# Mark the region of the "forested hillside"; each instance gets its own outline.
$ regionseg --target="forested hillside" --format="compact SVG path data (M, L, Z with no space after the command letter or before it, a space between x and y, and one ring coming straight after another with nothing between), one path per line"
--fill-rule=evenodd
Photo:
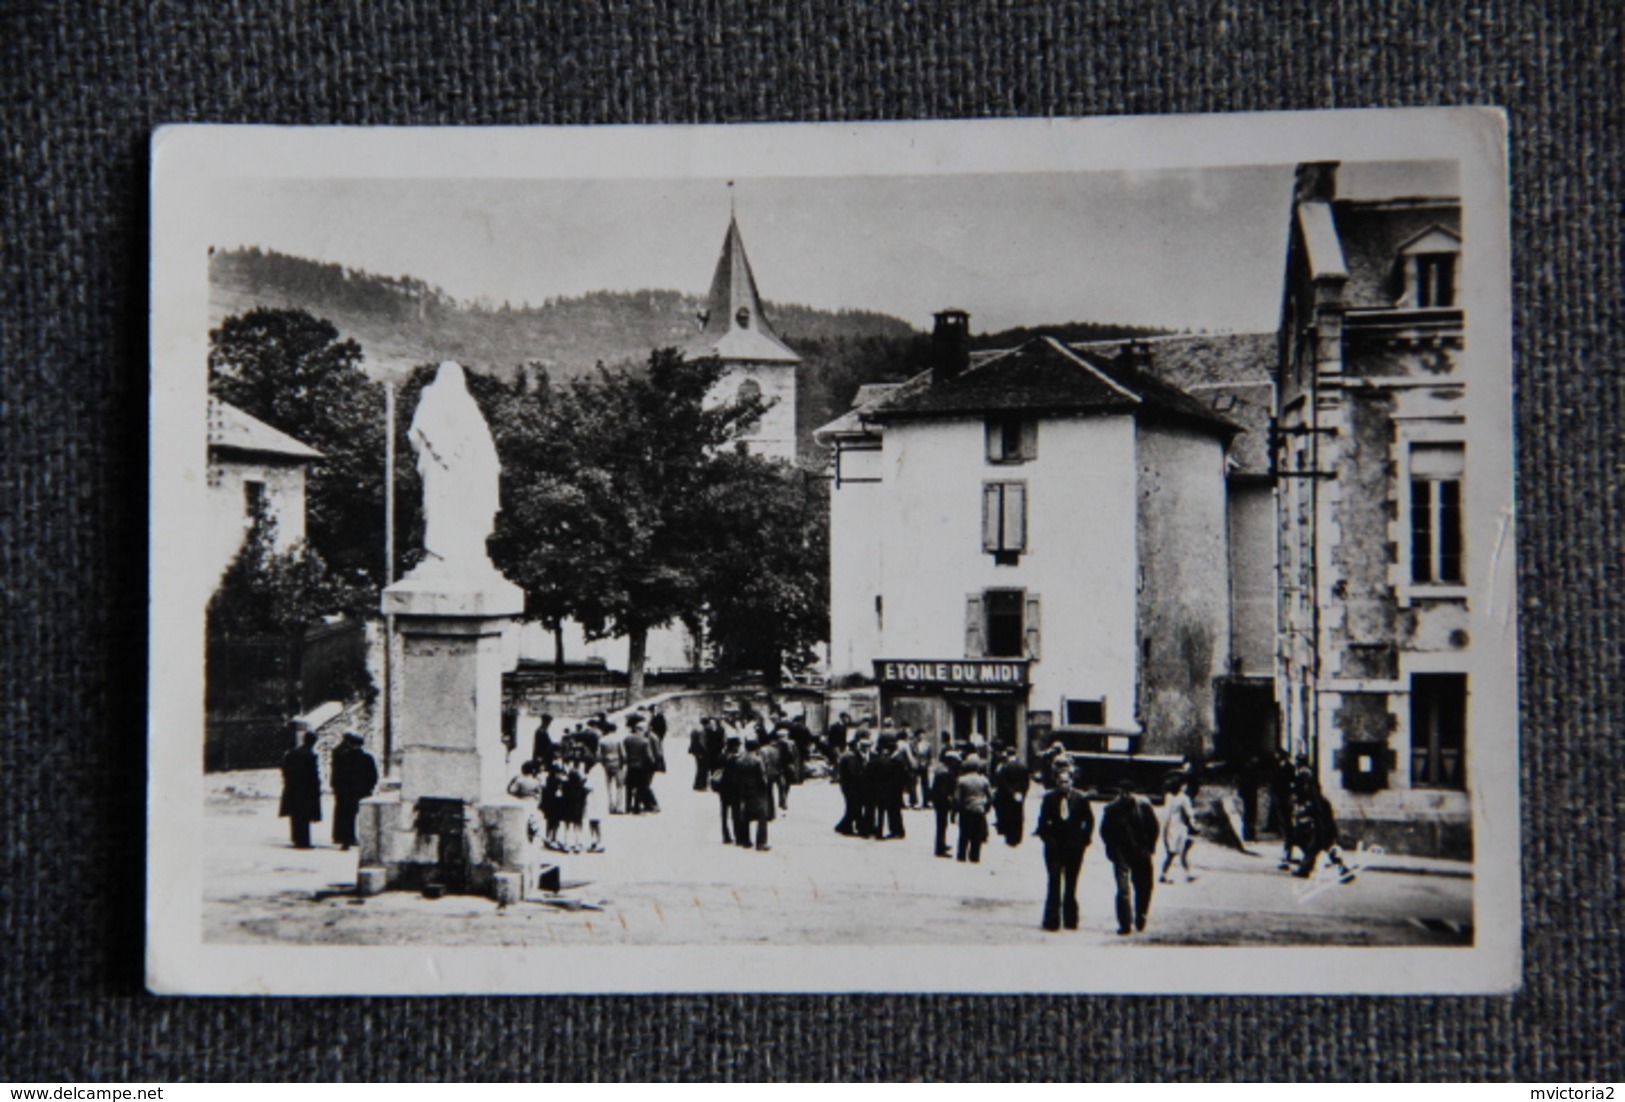
M702 297L671 290L601 291L536 304L464 302L413 276L392 277L255 248L215 251L211 256L211 327L258 307L298 309L327 320L364 349L364 370L375 376L450 359L478 372L511 379L521 372L562 382L601 363L644 363L653 349L685 346L695 339ZM798 370L797 430L803 456L812 454L811 431L846 411L860 384L905 378L929 364L929 336L900 319L872 311L827 311L801 305L767 303L764 308L777 331L804 359ZM1067 322L1051 327L1007 331L973 337L976 348L1010 347L1041 331L1072 342L1157 335L1160 330L1089 322Z

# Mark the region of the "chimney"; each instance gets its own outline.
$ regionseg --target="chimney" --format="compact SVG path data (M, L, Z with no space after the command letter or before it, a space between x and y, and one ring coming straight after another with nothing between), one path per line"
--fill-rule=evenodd
M1336 198L1336 177L1339 161L1299 163L1295 176L1295 203L1315 202L1330 202Z
M968 313L958 309L947 309L934 314L935 324L932 337L932 380L934 384L942 384L962 373L969 365L969 340Z
M1149 370L1151 362L1150 348L1138 340L1131 339L1119 346L1116 362L1130 368L1138 370Z

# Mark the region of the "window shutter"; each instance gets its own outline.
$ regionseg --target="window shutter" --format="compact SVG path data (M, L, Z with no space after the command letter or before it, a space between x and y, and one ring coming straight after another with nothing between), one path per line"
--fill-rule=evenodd
M1001 425L997 418L990 417L984 422L986 457L988 461L996 463L1002 461L1005 457L1003 453Z
M1041 633L1040 600L1038 595L1028 593L1025 599L1024 621L1025 643L1025 657L1035 661L1041 658Z
M1037 457L1038 420L1036 418L1023 420L1020 428L1021 450L1021 459L1025 461L1034 461Z
M965 631L965 656L969 658L981 657L984 653L984 622L983 601L981 593L973 593L966 596Z
M1001 516L1001 486L996 483L984 484L982 538L984 552L991 553L1001 550L1000 536Z
M1026 487L1025 483L1010 483L1005 486L1005 500L1006 522L1003 549L1009 551L1025 552L1027 548L1027 524Z

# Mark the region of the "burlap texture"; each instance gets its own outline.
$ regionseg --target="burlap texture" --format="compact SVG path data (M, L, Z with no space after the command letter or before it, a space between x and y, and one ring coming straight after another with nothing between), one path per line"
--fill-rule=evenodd
M1613 3L1312 3L1054 4L677 3L623 0L565 6L377 0L365 4L155 3L7 4L3 18L3 428L0 432L0 696L3 700L0 1080L736 1078L1508 1078L1574 1081L1620 1079L1621 592L1621 133L1621 23ZM1522 629L1525 990L1513 998L606 998L373 1000L160 1000L141 992L144 741L147 143L154 126L175 121L380 124L654 123L1190 112L1427 104L1506 104L1512 120Z

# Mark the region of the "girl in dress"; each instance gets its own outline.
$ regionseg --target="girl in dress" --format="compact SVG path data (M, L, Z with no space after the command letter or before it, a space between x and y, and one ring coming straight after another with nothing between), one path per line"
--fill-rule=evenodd
M1174 883L1169 873L1176 858L1182 863L1187 883L1197 878L1192 872L1189 860L1189 853L1194 844L1196 831L1193 797L1197 790L1196 782L1192 780L1187 783L1176 781L1169 786L1166 817L1163 826L1163 842L1166 852L1159 880L1163 883Z
M590 840L587 853L604 853L601 825L609 813L608 791L603 766L595 752L584 761L585 801L585 814Z
M544 786L541 777L541 763L537 760L528 760L522 764L520 773L512 778L507 788L508 793L529 805L526 824L527 843L532 846L539 845L543 828L539 812L539 805Z

